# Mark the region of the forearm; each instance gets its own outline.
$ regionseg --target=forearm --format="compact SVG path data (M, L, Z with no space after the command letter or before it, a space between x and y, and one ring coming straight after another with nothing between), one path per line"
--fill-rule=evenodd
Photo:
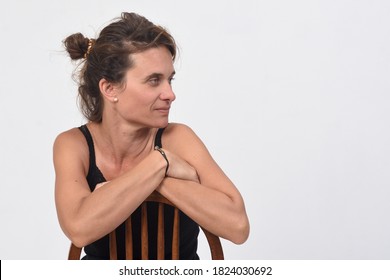
M231 197L224 193L217 190L192 181L183 180L172 178L165 178L161 184L156 190L177 206L182 211L201 226L213 233L221 237L229 240L235 243L242 243L247 239L249 231L249 225L245 211L244 205L241 196L238 194Z
M76 243L81 246L88 244L102 237L113 230L126 219L163 180L165 171L165 162L157 152L153 153L142 162L131 170L105 184L105 185L84 197L80 201L67 217L68 224L66 226L67 235Z

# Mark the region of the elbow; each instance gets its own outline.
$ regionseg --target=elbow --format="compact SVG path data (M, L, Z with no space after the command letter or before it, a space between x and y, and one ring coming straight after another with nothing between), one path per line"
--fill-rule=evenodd
M70 239L73 245L74 244L76 247L81 248L82 248L88 245L90 243L87 240L81 237L77 236L69 236Z
M248 221L244 221L239 225L237 226L233 236L231 238L231 242L232 242L237 245L240 245L246 242L249 236L250 228L249 223Z
M77 226L78 225L72 225L67 228L67 230L64 230L65 233L72 243L74 245L79 248L82 248L90 244L91 242L91 240L89 240L88 235L84 232L83 232L82 228Z
M234 221L233 224L234 226L232 231L232 238L229 240L235 244L240 245L246 242L249 236L250 232L250 225L248 217L246 213L245 208L244 210L235 212L238 213L232 221Z
M235 244L240 245L247 241L249 236L249 227L250 229L248 217L245 215L240 215L235 218L235 219L231 221L230 225L226 230L226 235L222 237L234 243Z

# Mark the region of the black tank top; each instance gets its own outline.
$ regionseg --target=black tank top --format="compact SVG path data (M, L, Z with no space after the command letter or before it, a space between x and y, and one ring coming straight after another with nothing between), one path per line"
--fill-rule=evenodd
M193 220L180 211L180 259L189 259L191 260L198 259L197 250L199 227ZM87 141L89 149L89 168L87 176L87 181L92 192L98 183L106 182L104 176L97 166L96 162L94 146L92 136L86 125L78 127L84 135ZM157 259L157 203L148 203L148 219L149 241L149 259ZM108 234L102 238L84 247L86 256L82 258L91 260L98 259L109 259L109 241ZM173 215L173 207L166 205L164 209L165 235L165 259L171 259ZM141 247L140 222L141 212L139 206L132 215L133 238L134 248L133 255L135 259L141 259ZM125 228L123 222L116 230L118 259L125 259ZM154 146L162 147L161 138L164 129L159 129L156 135Z

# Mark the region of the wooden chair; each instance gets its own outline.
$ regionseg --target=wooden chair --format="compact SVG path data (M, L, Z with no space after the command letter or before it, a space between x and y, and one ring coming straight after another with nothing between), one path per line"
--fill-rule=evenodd
M153 192L141 205L141 255L143 260L148 260L148 239L147 216L147 202L158 202L158 221L157 244L157 259L161 260L165 258L164 249L164 204L170 205L174 207L174 213L172 247L172 259L175 260L179 259L179 225L180 221L179 216L179 209L174 206L171 202L157 192ZM201 227L201 228L205 235L209 245L211 254L211 259L216 260L223 260L224 256L223 251L219 237L209 232L205 229ZM131 216L125 221L126 237L125 243L126 247L126 259L133 260L133 248L132 235ZM116 261L117 257L116 235L115 230L109 234L110 259ZM69 260L79 260L81 255L82 248L79 248L72 244L71 245L68 257Z

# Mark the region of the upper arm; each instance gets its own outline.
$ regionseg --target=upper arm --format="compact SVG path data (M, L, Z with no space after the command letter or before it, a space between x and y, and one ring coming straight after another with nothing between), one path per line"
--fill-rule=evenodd
M65 233L68 235L68 224L72 222L80 206L83 199L91 193L87 182L86 177L88 162L88 150L80 132L76 128L59 135L54 142L53 151L53 160L55 171L55 200L59 221Z

